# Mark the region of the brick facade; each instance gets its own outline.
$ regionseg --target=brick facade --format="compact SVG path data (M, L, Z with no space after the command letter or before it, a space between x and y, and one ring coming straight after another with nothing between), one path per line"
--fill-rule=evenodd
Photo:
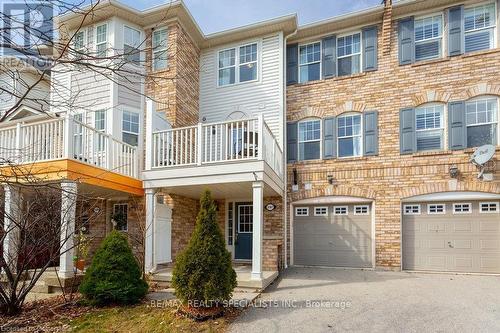
M379 25L378 66L377 71L287 86L287 121L295 121L309 117L325 117L338 115L345 112L361 112L379 110L379 156L297 162L288 166L288 179L289 203L302 199L330 195L354 196L373 199L376 207L375 222L376 266L399 270L401 262L401 199L415 195L446 191L472 191L500 193L500 166L494 161L490 166L495 178L494 182L484 182L477 179L477 169L469 161L472 149L457 151L446 151L400 155L399 146L399 110L406 107L415 107L427 102L445 103L449 101L464 100L483 95L500 96L500 86L497 81L500 76L500 49L473 53L455 57L423 62L402 66L398 62L397 23ZM295 167L298 173L299 192L291 192L292 171ZM460 174L458 180L450 179L449 168L454 165L458 167ZM390 44L382 35L392 26ZM333 186L328 183L327 176L333 176L335 182ZM311 190L304 190L305 183L313 185ZM498 148L494 160L500 160L500 152Z

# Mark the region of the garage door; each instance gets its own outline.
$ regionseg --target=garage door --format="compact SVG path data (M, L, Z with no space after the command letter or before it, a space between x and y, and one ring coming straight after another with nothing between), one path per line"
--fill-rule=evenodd
M444 271L490 273L500 273L500 225L499 202L468 201L468 202L426 203L408 203L403 205L403 268L409 270Z
M294 265L343 267L354 267L359 268L372 267L372 232L371 205L357 205L318 205L298 206L294 207L293 231Z

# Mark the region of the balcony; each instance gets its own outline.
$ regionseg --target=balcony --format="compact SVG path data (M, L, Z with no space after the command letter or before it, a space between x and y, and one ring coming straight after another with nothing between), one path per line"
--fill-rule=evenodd
M199 123L193 126L162 130L152 131L153 124L147 122L146 153L146 167L143 176L145 183L145 188L169 188L168 192L182 194L188 196L196 197L200 189L210 187L204 185L212 185L230 183L242 183L262 180L271 185L274 194L282 195L283 183L283 152L279 142L261 115L259 117L230 121L211 123ZM189 189L188 186L195 186L195 189ZM153 115L146 118L152 119Z
M19 122L13 125L6 123L0 129L0 166L16 165L45 164L49 166L54 166L56 161L69 160L122 175L127 177L139 179L139 157L137 148L120 141L108 134L99 131L75 119L71 115L47 120L35 121L27 123Z

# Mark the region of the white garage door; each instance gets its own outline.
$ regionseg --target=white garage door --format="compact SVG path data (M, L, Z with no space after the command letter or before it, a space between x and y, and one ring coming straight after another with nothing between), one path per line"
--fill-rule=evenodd
M342 267L372 267L372 215L371 205L367 204L354 205L350 204L340 205L310 205L298 206L294 207L293 228L294 265Z
M403 268L409 270L444 271L490 273L500 273L500 224L499 201L461 201L443 203L427 202L403 203Z

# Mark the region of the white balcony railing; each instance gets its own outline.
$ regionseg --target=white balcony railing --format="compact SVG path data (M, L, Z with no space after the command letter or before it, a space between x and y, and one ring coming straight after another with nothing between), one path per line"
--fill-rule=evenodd
M105 133L99 131L69 116L69 117L60 118L24 124L19 123L12 127L0 128L0 164L23 164L64 159L72 159L131 177L139 178L138 155L137 148L120 141Z
M194 126L157 131L153 132L151 146L152 151L150 168L162 168L201 165L219 163L227 163L235 161L264 160L282 179L283 175L283 155L281 147L270 129L261 116L254 118L206 124L200 123Z

